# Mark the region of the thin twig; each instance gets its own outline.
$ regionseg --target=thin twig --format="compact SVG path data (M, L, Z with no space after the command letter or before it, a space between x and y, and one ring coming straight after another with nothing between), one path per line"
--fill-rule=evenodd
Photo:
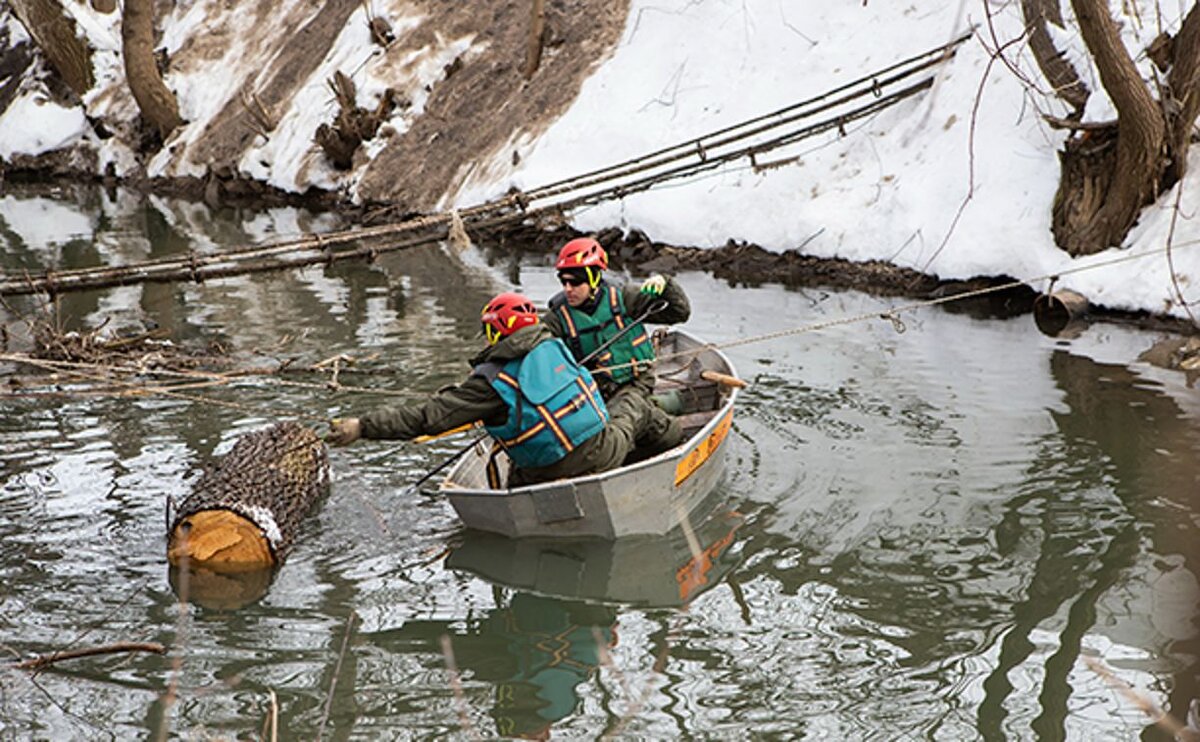
M957 226L969 203L973 200L975 189L975 141L978 116L986 82L997 59L1004 59L1003 53L1006 48L1020 41L1020 37L1010 41L995 50L990 57L983 74L972 106L968 142L968 191L962 202L958 208L949 228L941 243L930 258L926 262L922 272L927 272L929 267L945 248L956 231Z
M179 681L182 671L183 658L187 639L187 619L189 614L190 560L187 555L186 533L182 535L181 548L182 557L178 566L178 614L176 626L175 644L169 681L161 697L162 711L158 730L155 738L160 742L164 742L169 734L171 709L176 699Z
M475 740L481 738L470 719L468 705L463 691L452 645L449 635L443 634L440 639L443 655L449 675L450 684L454 694L456 708L458 712L462 729Z
M161 654L166 653L166 646L156 642L117 642L112 644L64 651L58 651L19 662L12 666L17 669L40 669L61 661L91 656L129 652L150 652Z
M1158 726L1176 738L1188 728L1169 714L1148 697L1140 693L1123 680L1117 677L1101 660L1086 655L1081 657L1086 665L1106 682L1151 718L1152 723Z
M631 702L625 713L620 716L612 728L608 729L601 735L601 739L610 739L619 738L627 724L638 715L653 691L653 687L649 679L641 691ZM651 669L655 674L664 672L669 654L670 644L673 632L669 621L663 636L663 645L656 655L654 664ZM607 646L598 638L597 645L603 666L616 673L624 690L628 695L628 688L619 670L613 662ZM677 616L687 612L684 608Z
M1171 248L1173 244L1177 220L1181 209L1181 200L1185 181L1181 179L1178 185L1166 242L1166 256L1173 286L1180 306L1187 313L1193 324L1197 324L1196 316L1191 311L1189 303L1185 298L1181 289L1173 261Z
M340 670L348 645L353 626L357 617L353 610L349 615L337 660L335 664L324 708L320 722L316 739L320 742L332 708L335 691Z
M278 732L278 703L276 694L273 689L268 689L269 702L269 707L267 716L264 720L264 725L262 738L271 742L277 742Z

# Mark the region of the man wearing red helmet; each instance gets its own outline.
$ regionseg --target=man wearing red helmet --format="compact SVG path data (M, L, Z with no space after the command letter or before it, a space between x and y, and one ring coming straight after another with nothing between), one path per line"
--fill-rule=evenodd
M590 373L576 363L566 345L541 324L531 299L512 292L498 295L485 306L480 316L488 346L471 361L473 372L463 383L440 390L424 402L381 408L359 417L335 420L326 441L342 446L360 438L409 440L421 435L436 435L479 420L514 463L506 486L511 487L604 471L619 466L649 423L652 405L645 401L628 401L606 406Z
M656 302L665 300L666 306L648 317L648 321L663 324L682 323L690 317L690 303L684 291L675 280L654 274L639 285L617 286L605 280L602 272L608 268L607 253L593 238L576 238L561 247L556 266L563 290L549 300L550 312L544 322L552 333L565 341L576 359L583 359L612 338L617 336ZM648 401L654 386L654 351L644 324L630 330L595 358L593 371L603 397L611 403L625 395L634 394ZM667 450L682 441L682 429L676 419L651 402L651 420L646 431L636 443L640 454L647 456Z

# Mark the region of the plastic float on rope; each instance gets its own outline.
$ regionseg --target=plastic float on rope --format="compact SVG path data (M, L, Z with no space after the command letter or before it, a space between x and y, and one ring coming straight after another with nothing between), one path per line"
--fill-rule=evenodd
M1087 327L1086 315L1089 307L1089 300L1077 292L1065 289L1039 295L1034 301L1033 312L1035 323L1041 332L1052 337L1074 337Z

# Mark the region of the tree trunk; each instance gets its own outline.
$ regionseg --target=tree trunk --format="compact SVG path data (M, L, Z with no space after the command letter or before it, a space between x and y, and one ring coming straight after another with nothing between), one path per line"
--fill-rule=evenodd
M1057 0L1022 0L1021 5L1029 36L1031 50L1039 67L1057 95L1074 109L1073 117L1077 119L1081 117L1090 94L1088 87L1080 78L1076 70L1056 47L1046 27L1048 21L1062 27L1063 23Z
M1073 181L1063 177L1055 201L1054 223L1061 228L1054 233L1059 246L1072 255L1091 254L1119 244L1134 224L1141 209L1158 195L1162 175L1166 168L1166 121L1162 111L1143 82L1119 35L1119 31L1104 0L1071 0L1082 36L1096 64L1102 82L1117 110L1115 160L1110 168L1083 168L1094 178L1098 177L1108 183L1096 182L1086 194L1071 189ZM1067 161L1081 154L1094 155L1087 146L1068 146L1062 154L1064 176L1075 167Z
M1171 101L1167 109L1170 129L1168 147L1170 162L1167 175L1172 185L1184 176L1187 164L1187 153L1196 119L1200 112L1200 5L1193 5L1172 44L1171 67L1167 80L1167 90L1163 95L1170 95Z
M75 94L81 96L92 87L94 80L91 62L91 51L78 35L74 21L64 11L61 5L54 0L11 0L11 5L18 18L57 73Z
M1106 128L1090 130L1067 141L1060 155L1060 182L1052 210L1051 230L1059 247L1066 249L1082 225L1086 226L1101 209L1107 197L1115 169L1118 132L1117 125L1113 124Z
M182 122L174 94L165 85L159 73L153 50L153 0L126 0L122 25L123 52L127 81L134 98L143 116L159 133L163 140Z

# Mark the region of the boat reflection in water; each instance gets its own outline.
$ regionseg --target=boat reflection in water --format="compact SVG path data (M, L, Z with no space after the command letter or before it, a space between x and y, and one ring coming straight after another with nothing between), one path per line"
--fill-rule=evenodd
M666 536L570 542L507 538L482 532L467 531L461 544L448 555L445 566L484 578L501 588L497 607L477 621L447 629L456 665L470 680L494 683L495 691L492 713L499 736L545 739L553 725L572 714L580 702L578 686L590 680L618 639L618 616L623 607L664 608L682 607L719 582L737 561L729 551L742 518L734 512L714 516L694 532L695 548L689 545L688 534L679 528Z
M665 536L639 536L609 541L598 539L513 539L478 531L467 531L463 543L451 551L445 562L449 568L468 572L499 585L567 598L633 606L668 607L685 605L714 583L732 567L732 560L720 559L731 544L742 518L734 512L712 516L693 532L697 543L690 547L687 531L678 527Z

